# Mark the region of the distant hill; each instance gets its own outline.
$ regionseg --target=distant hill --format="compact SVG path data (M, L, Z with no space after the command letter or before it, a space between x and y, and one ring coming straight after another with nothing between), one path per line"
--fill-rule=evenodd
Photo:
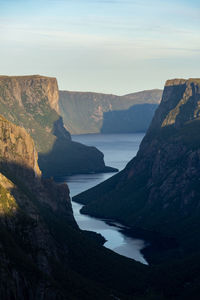
M163 90L159 89L154 89L150 90L146 90L138 92L132 93L122 96L124 98L130 99L129 100L134 102L133 104L151 103L152 104L159 104L161 100Z
M101 133L127 133L146 132L150 124L156 110L158 106L158 104L136 104L131 107L127 110L109 111L104 113L103 122L101 130Z
M63 118L64 124L67 130L72 134L100 133L104 122L104 113L109 112L121 110L127 110L132 106L138 104L142 104L146 103L151 104L159 104L162 94L162 90L155 89L153 90L148 90L130 94L123 96L118 96L110 94L95 93L89 92L82 92L60 91L59 94L59 104L60 112Z

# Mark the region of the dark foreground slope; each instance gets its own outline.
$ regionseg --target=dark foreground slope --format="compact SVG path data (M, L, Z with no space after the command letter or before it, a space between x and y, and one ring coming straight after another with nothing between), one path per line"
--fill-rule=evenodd
M113 171L105 166L102 153L94 147L88 147L79 143L73 142L69 132L64 128L62 119L60 115L58 101L59 95L57 81L56 79L37 75L33 76L18 76L14 77L4 76L0 76L0 113L9 120L17 125L24 127L33 138L35 142L37 151L39 152L39 164L44 176L63 175L78 173L98 172L107 171Z
M102 126L104 122L105 113L114 111L123 110L127 110L132 106L138 104L142 104L146 103L151 104L159 104L162 94L162 90L154 89L156 90L148 90L123 96L119 96L106 94L87 92L82 92L60 91L59 103L60 111L64 121L66 128L73 134L100 133ZM112 124L112 118L108 121ZM114 126L115 125L111 125L113 129ZM111 115L105 115L108 117Z
M164 246L166 253L162 256L184 257L188 254L194 253L200 250L200 171L200 121L199 117L200 111L199 103L200 99L200 79L178 80L167 80L160 106L157 110L148 132L142 142L140 148L136 157L130 161L124 170L112 178L92 189L75 197L74 200L87 205L82 208L82 212L101 217L114 218L130 226L133 231L142 233L147 237L151 236L156 237L165 237L167 242ZM155 254L153 259L159 261L159 253L157 257ZM173 249L170 248L170 243Z

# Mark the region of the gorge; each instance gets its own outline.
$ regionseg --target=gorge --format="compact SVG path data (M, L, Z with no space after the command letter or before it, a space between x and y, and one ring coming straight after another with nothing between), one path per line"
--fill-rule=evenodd
M200 0L37 0L0 0L0 203L0 300L200 300L200 71Z
M44 147L48 146L41 137L50 141L48 133L55 139L65 141L72 138L64 128L54 100L51 105L46 99L39 97L49 90L46 78L23 78L11 79L4 76L0 79L1 84L0 107L4 116L0 116L0 276L0 299L5 299L78 300L102 299L141 300L177 300L198 299L200 291L200 279L199 194L200 138L199 134L200 96L200 79L176 79L166 81L161 103L158 108L136 155L127 152L121 147L122 158L120 162L131 159L124 169L112 177L92 188L75 196L73 200L83 204L82 213L119 222L127 226L127 234L151 243L142 251L149 262L148 266L117 254L103 246L105 240L98 234L79 228L73 215L68 184L56 184L53 179L44 178L47 173L43 173L38 162L38 151L40 141ZM59 178L72 174L65 171L56 173ZM115 161L115 151L109 150L111 160ZM88 177L101 176L100 173L89 173ZM73 138L81 142L85 137L81 136ZM22 90L27 88L26 96L22 97ZM119 140L111 148L120 146ZM113 167L121 169L119 163ZM11 95L11 91L15 91L15 96ZM35 134L35 140L30 136ZM62 168L67 167L63 162ZM38 92L35 86L39 85Z
M125 229L122 225L109 221L93 218L92 217L80 214L80 210L82 205L72 202L72 205L74 216L78 224L81 229L94 231L102 235L106 240L104 246L118 253L127 257L132 258L143 263L148 264L140 251L145 247L145 242L142 240L132 238L123 233ZM122 170L131 158L136 155L142 138L143 138L144 134L124 134L114 135L108 134L104 135L94 134L86 135L73 136L73 139L84 144L96 146L99 149L104 153L104 158L106 163L120 170ZM87 189L95 186L96 185L112 176L112 174L106 173L102 173L100 174L80 174L56 179L60 182L65 182L68 184L70 191L70 196L72 197Z

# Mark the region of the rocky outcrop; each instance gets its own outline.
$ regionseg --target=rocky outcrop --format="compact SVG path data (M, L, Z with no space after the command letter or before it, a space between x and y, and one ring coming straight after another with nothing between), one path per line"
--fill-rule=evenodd
M1 281L0 288L0 295L1 299L37 299L35 298L45 299L51 296L54 300L58 297L62 297L62 293L51 282L53 278L53 272L51 260L58 260L59 256L67 251L67 244L63 247L62 251L57 247L48 224L45 214L65 219L67 226L72 226L76 231L78 227L75 222L72 211L69 195L69 191L66 185L61 186L57 186L53 181L41 179L41 172L37 163L38 155L33 141L25 129L15 125L0 116L0 226L0 251L1 255L0 262L1 267L0 274Z
M10 178L9 190L14 190L14 184L10 181L16 182L16 190L18 182L23 184L24 188L29 189L33 194L38 193L37 198L41 197L40 202L49 204L53 210L61 210L65 211L68 202L69 217L75 227L77 227L73 217L71 205L69 197L69 190L67 185L57 185L51 180L43 180L41 177L42 174L38 165L38 155L33 140L24 128L15 125L4 118L5 117L0 116L0 170L4 175L4 179L1 173L1 185L6 188L6 176ZM53 193L56 199L56 194L60 198L58 202L51 202Z
M200 240L198 231L200 212L200 191L199 187L200 173L200 118L200 79L196 79L182 80L177 79L168 81L165 86L161 103L156 112L150 127L142 142L137 155L126 167L122 172L96 187L74 198L74 200L86 204L83 208L81 212L96 216L112 218L119 220L127 225L145 230L159 233L176 239L180 251L178 255L183 252L200 250Z
M4 117L0 116L0 164L8 164L8 167L12 165L17 165L22 167L25 171L26 169L34 171L35 177L41 177L41 172L38 165L38 155L33 140L30 136L25 129L15 125L7 121Z
M39 153L39 164L44 176L57 176L84 172L86 173L91 172L114 171L114 169L106 167L103 159L103 155L99 155L99 151L95 148L88 147L84 145L80 146L72 141L70 134L64 127L62 119L59 113L58 101L59 95L57 81L55 78L51 78L38 75L33 76L0 76L0 112L5 118L19 126L24 127L33 138L36 145L36 148Z
M102 126L104 123L104 117L106 112L109 112L121 110L127 110L132 106L138 104L142 104L146 103L151 104L159 104L162 94L162 90L154 89L156 90L149 90L131 94L123 96L119 96L113 95L96 93L88 92L82 92L60 91L59 102L60 112L63 118L65 127L73 134L100 133ZM112 125L114 127L112 123L112 117L109 121Z

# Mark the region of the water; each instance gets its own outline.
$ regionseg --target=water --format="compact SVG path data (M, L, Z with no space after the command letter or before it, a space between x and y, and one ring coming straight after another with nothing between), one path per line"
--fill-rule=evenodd
M94 231L104 236L107 241L104 245L106 247L121 255L137 260L146 265L147 263L141 252L141 251L145 246L145 242L139 239L135 239L127 236L120 231L125 227L117 223L113 222L107 222L103 220L80 214L81 205L72 201L72 205L75 218L80 228L86 230ZM139 145L144 135L145 134L109 134L105 135L101 134L81 135L73 136L73 140L91 146L95 146L104 153L104 158L106 165L118 168L120 171L124 168L128 161L134 157L139 149ZM113 173L103 173L99 174L84 174L69 176L65 178L65 179L69 186L71 197L98 184L113 175Z
M144 133L139 133L137 134L96 134L80 135L76 135L72 137L73 140L91 146L95 146L104 153L104 158L106 165L118 168L121 171L125 166L136 154L139 148L140 143L144 136ZM111 175L106 176L110 177Z

